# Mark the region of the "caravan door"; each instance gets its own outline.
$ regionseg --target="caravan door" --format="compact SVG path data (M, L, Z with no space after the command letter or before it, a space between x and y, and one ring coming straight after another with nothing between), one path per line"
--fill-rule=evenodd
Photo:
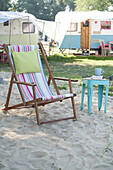
M89 49L89 45L90 31L90 20L88 20L84 22L81 22L81 49Z

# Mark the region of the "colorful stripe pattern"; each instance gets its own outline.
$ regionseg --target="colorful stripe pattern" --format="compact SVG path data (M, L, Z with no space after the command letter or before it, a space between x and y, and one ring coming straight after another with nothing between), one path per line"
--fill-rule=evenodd
M62 99L66 97L73 97L73 94L69 94L59 95L54 96L49 86L48 85L47 80L45 76L39 52L39 46L30 45L26 45L20 46L22 45L18 45L14 46L8 46L9 50L9 53L12 64L15 70L12 54L12 49L16 52L20 52L25 51L23 52L32 51L36 49L37 49L37 57L39 65L40 71L40 73L25 73L19 74L17 75L18 81L30 83L34 82L36 84L35 88L36 96L37 98L41 98L41 100L58 100ZM26 102L29 101L34 100L33 94L32 87L27 85L20 85L22 91Z

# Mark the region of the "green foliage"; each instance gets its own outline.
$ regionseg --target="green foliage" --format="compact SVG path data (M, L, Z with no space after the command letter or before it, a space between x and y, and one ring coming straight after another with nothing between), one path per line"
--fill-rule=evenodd
M55 16L58 12L63 10L64 12L66 5L65 0L31 0L33 1L29 0L18 0L16 7L16 10L19 11L23 11L23 10L34 15L35 17L39 19L50 20L54 20L55 18Z
M64 90L62 89L67 90L67 87L63 86L57 86L59 90Z
M109 89L109 91L113 92L113 86L110 86Z
M70 10L74 11L75 7L74 1L72 0L65 0L67 6L68 5L70 9Z
M23 11L25 11L29 13L34 15L36 18L41 19L54 21L55 19L55 15L60 11L64 11L67 5L69 6L70 10L74 10L74 1L72 0L31 0L33 1L29 0L17 0L17 2L14 1L11 6L10 10L22 12Z
M16 7L17 3L16 1L12 1L10 4L10 8L9 9L10 11L14 11L15 12L16 11Z
M109 92L108 93L109 96L113 96L113 93ZM103 92L104 95L107 93Z
M101 11L108 10L108 7L112 4L111 0L95 0L89 1L91 0L86 0L80 1L82 0L76 0L75 3L76 8L74 9L77 11L84 11L97 10Z
M74 11L74 9L77 11L84 11L97 10L101 11L108 10L108 7L113 4L113 0L91 0L93 1L87 0L74 0L76 1L70 0L31 0L18 0L14 1L8 0L0 0L0 11L9 11L7 10L14 11L20 11L18 12L24 11L32 14L37 18L41 19L54 21L55 19L55 15L60 11L65 11L65 9L68 5L70 10Z
M10 6L10 0L0 0L0 11L8 11L8 10Z

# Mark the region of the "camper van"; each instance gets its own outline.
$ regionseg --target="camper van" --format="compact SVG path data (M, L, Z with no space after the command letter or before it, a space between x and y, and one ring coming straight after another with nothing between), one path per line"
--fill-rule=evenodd
M40 30L39 32L37 25L35 24L35 20L36 18L32 15L27 13L17 12L0 11L0 44L9 44L18 45L22 45L26 44L27 45L31 44L36 45L38 42L39 34Z
M113 42L113 12L95 11L87 11L83 12L58 12L55 18L55 22L57 23L57 28L59 33L60 31L60 38L63 34L62 41L63 42L58 43L60 49L98 49L100 46L100 40L103 40L105 44L108 44L110 40L111 41ZM64 30L62 29L61 31L61 29L63 26L64 24Z

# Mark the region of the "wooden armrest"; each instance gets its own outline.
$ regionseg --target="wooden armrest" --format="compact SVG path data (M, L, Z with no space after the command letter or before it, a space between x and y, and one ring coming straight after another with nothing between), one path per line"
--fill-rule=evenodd
M62 78L54 77L55 80L60 80L67 81L71 80L71 82L78 82L78 80L70 79Z
M31 86L35 86L37 85L33 83L35 82L30 83L17 81L13 81L13 83L25 85Z

